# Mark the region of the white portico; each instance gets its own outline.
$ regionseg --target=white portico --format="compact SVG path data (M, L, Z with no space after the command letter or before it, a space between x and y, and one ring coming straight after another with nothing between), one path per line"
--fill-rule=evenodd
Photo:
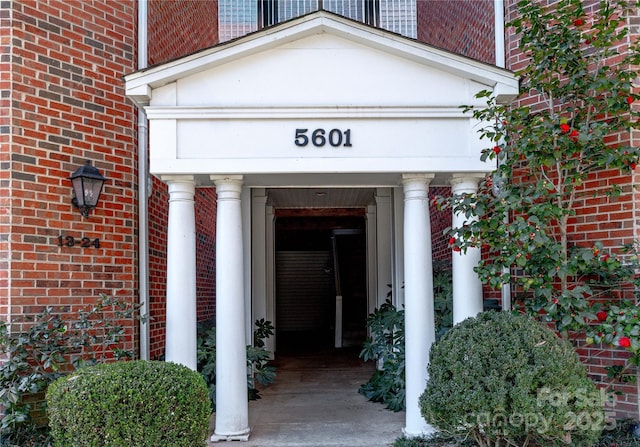
M429 430L418 409L418 396L424 391L429 348L435 339L434 324L431 239L428 190L430 185L451 185L454 193L476 191L480 178L493 167L479 161L483 143L478 140L477 123L460 109L461 105L480 104L474 96L480 90L490 89L507 101L517 94L517 81L510 72L427 46L395 34L363 25L327 12L319 11L126 77L126 94L147 111L150 135L150 171L168 184L170 195L167 252L167 359L196 368L196 319L194 194L197 187L217 187L216 253L217 287L216 297L217 343L217 406L215 440L249 438L245 348L254 318L275 319L273 292L273 210L269 200L269 190L288 188L368 188L375 191L375 203L367 204L367 235L368 307L372 310L385 300L387 284L393 284L393 298L406 309L406 357L407 407L405 432L413 436ZM456 321L482 310L481 288L472 270L480 254L469 252L453 260Z

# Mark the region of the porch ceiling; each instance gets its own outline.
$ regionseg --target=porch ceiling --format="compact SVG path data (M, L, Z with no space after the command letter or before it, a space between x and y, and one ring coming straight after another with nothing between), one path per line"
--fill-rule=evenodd
M276 208L358 208L365 207L374 203L374 197L375 189L371 188L276 188L268 190L268 204Z

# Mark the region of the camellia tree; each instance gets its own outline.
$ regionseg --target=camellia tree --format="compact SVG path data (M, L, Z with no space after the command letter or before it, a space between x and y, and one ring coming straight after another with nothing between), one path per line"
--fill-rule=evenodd
M482 281L496 289L512 283L521 307L553 324L560 333L587 332L587 341L623 347L631 352L631 363L640 364L640 316L636 301L638 262L632 235L625 242L599 241L573 233L578 216L586 214L585 204L631 203L633 199L633 176L640 154L640 148L633 144L633 135L640 129L637 87L640 52L629 33L628 14L638 14L639 3L616 1L589 2L589 11L580 0L562 0L550 3L525 0L518 3L517 18L509 24L520 38L520 49L526 58L526 65L518 74L521 78L521 95L510 105L499 104L490 92L482 92L477 96L487 103L484 107L466 107L466 111L485 125L479 132L488 143L481 156L482 160L496 162L497 169L481 183L478 194L436 199L437 203L467 217L464 226L450 229L450 243L454 251L464 251L470 247L482 247L483 257L476 270Z

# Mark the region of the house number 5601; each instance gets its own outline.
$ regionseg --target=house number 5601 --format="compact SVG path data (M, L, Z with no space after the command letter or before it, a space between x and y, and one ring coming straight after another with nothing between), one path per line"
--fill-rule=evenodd
M336 129L326 130L321 128L313 130L309 135L309 129L303 128L298 128L295 132L295 137L294 141L296 146L303 147L311 144L316 147L322 147L328 144L333 147L352 147L351 140L351 129L342 130L340 129Z

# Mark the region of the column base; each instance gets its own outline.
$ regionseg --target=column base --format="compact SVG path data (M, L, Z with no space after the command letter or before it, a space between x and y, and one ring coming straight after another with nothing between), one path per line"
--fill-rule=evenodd
M435 435L438 431L434 427L430 425L425 423L417 433L412 431L412 432L407 431L407 429L405 426L402 430L404 436L408 438L419 437L429 437Z
M237 433L231 434L219 434L215 433L210 437L211 442L230 441L248 441L251 432L250 428L245 431Z

